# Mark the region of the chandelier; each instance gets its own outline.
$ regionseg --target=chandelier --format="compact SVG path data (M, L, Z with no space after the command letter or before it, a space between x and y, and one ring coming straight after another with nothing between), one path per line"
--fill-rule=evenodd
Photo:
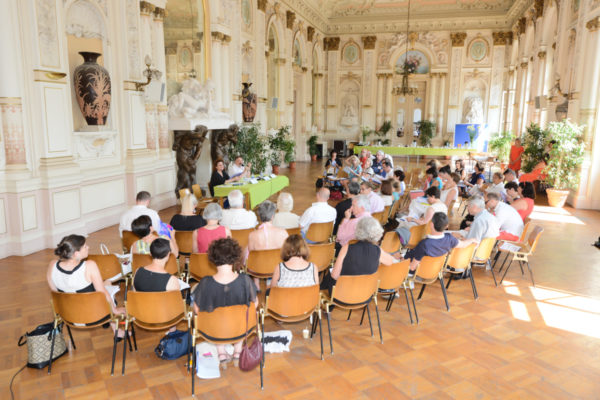
M409 38L410 16L410 0L408 2L407 22L406 39L406 46L405 57L404 62L402 66L402 71L400 74L402 77L401 86L395 86L392 90L392 94L396 96L414 96L418 94L418 88L409 86L409 75L416 70L413 65L408 62Z

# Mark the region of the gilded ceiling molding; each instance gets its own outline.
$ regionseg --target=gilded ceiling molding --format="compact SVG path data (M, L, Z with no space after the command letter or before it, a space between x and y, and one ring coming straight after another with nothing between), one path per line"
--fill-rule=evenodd
M308 26L307 29L307 40L310 42L312 42L314 37L315 32L315 28L311 26Z
M144 15L149 15L154 12L154 11L156 7L151 3L147 1L140 1L140 13Z
M154 10L154 19L157 20L163 20L166 15L166 11L164 8L156 7Z
M296 16L295 13L289 10L287 10L286 13L286 25L288 29L293 29Z
M374 50L376 45L377 37L375 36L364 36L360 39L362 39L363 45L364 50Z
M267 0L257 0L257 9L261 11L266 12L266 10Z
M323 40L324 51L335 51L339 50L340 41L340 37L336 37L325 37Z
M492 33L493 41L493 45L512 45L513 33L512 31L506 31L504 32L494 32Z
M449 34L452 42L452 47L463 47L467 36L466 32L453 32Z
M544 6L544 0L535 0L534 3L534 14L536 19L540 18L543 16Z
M527 25L527 18L525 17L523 17L518 20L517 27L518 34L520 35L525 33Z

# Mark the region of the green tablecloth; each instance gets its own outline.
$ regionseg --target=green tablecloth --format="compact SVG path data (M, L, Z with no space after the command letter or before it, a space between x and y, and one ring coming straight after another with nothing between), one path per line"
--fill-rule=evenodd
M287 176L278 176L268 181L264 181L262 180L255 184L249 183L239 186L235 186L231 184L215 186L214 189L214 197L225 197L232 191L237 189L244 193L249 193L250 199L250 205L252 209L262 202L289 185L289 180Z
M381 147L376 146L354 146L354 153L357 154L364 148L368 150L373 154L380 150L391 155L404 155L408 156L419 155L446 156L465 156L469 153L477 153L477 149L438 148L410 147L383 146Z

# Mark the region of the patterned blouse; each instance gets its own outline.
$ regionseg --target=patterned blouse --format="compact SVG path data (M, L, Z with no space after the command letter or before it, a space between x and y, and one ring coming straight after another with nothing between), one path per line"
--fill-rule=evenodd
M315 266L312 262L305 268L301 270L294 270L287 268L284 262L280 262L279 265L280 276L276 286L281 287L302 287L311 286L316 284L314 277L314 270Z

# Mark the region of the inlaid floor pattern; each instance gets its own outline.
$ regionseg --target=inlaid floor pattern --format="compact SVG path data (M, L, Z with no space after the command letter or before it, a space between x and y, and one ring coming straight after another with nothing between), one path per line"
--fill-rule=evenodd
M410 325L403 294L386 313L383 298L380 304L384 343L379 343L375 324L375 337L371 337L368 324L359 325L360 313L354 313L348 322L346 312L334 310L332 314L334 354L330 355L326 323L324 319L325 361L320 361L318 335L311 340L302 339L302 331L309 323L280 326L268 320L266 331L290 329L294 335L289 354L266 354L265 389L260 391L258 370L245 373L230 367L220 379L196 381L196 397L211 399L450 399L524 398L539 399L598 399L600 386L600 252L589 245L600 229L600 212L557 210L538 205L532 219L546 228L536 255L532 259L537 287L533 287L515 264L502 287L495 287L490 273L478 268L474 273L480 300L474 301L468 280L452 282L448 293L451 309L446 312L439 284L429 287L417 304L421 323ZM137 330L138 351L127 355L126 375L110 376L112 339L110 330L73 331L77 348L54 363L52 374L27 368L17 377L13 388L17 399L173 399L190 397L190 378L185 368L185 360L161 361L153 352L162 334ZM0 261L0 327L5 339L0 345L0 398L9 399L8 383L11 377L26 361L27 349L15 347L19 336L52 318L45 269L52 256L50 249L25 257L11 257ZM321 168L315 163L299 163L296 172L283 170L290 178L296 213L301 213L314 199L313 183ZM113 226L90 235L89 242L92 252L99 251L99 243L106 243L113 252L119 250L118 229ZM161 211L163 219L168 221L176 208Z

